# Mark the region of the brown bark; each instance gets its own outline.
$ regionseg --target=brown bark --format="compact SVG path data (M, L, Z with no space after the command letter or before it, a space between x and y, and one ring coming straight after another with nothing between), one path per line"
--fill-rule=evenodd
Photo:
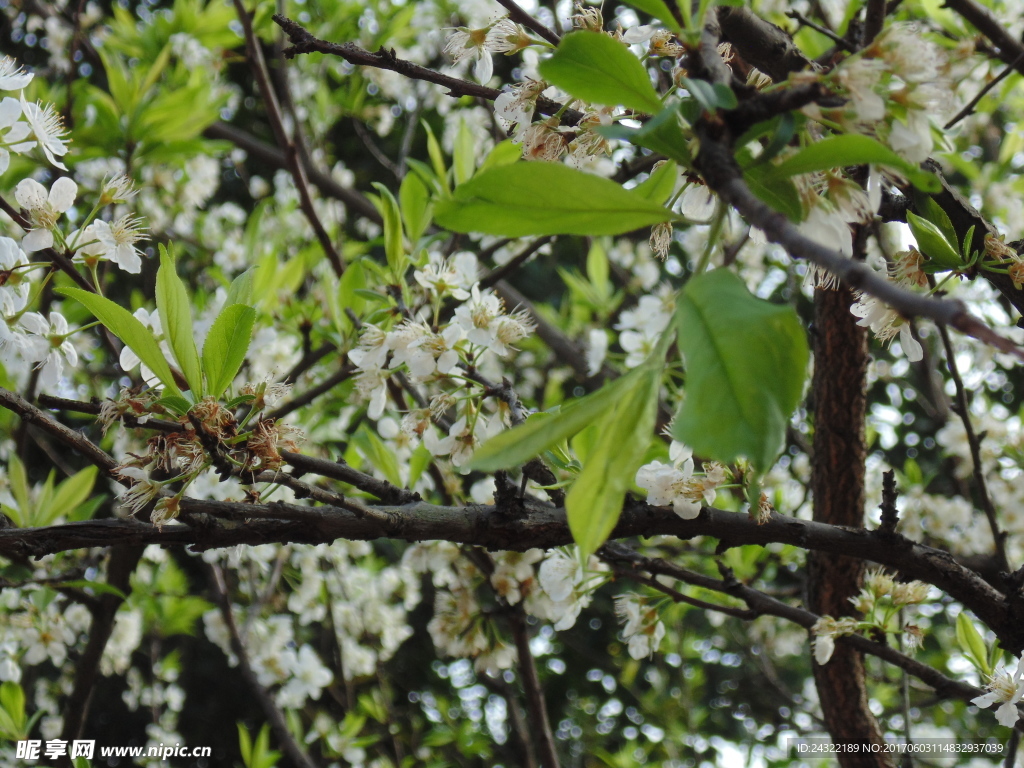
M866 332L849 311L853 296L846 287L815 292L815 349L813 387L815 429L812 468L813 516L816 521L855 527L863 525L865 444L864 429L866 402L865 375L868 361ZM825 666L812 662L815 680L826 725L834 742L882 744L878 723L868 707L864 664L861 652L839 643L830 661ZM859 593L864 570L864 561L848 556L812 553L808 561L808 606L815 613L837 617L852 614L849 598ZM891 766L895 765L882 754L873 756L853 755L840 756L840 766Z

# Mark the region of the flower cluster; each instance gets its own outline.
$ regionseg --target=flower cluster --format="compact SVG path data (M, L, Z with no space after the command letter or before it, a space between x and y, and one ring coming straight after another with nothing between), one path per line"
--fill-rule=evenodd
M716 489L726 481L726 468L717 462L705 462L702 473L695 474L691 449L673 440L670 449L670 465L655 461L641 467L636 474L636 484L647 491L647 502L654 506L672 506L674 511L684 519L695 519L700 513L702 506L712 504L716 497Z

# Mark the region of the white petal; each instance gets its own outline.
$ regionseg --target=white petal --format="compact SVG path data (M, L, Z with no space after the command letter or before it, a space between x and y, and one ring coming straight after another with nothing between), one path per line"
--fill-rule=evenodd
M62 213L66 211L73 205L77 192L77 185L70 177L61 177L54 182L49 194L49 203L54 210Z
M51 247L53 244L53 235L49 230L41 229L36 229L29 232L23 239L21 243L22 249L27 253L31 253Z
M486 51L481 51L474 65L474 75L477 81L482 84L486 84L490 81L493 74L493 64L490 53Z
M22 207L28 209L40 208L46 203L47 197L47 193L44 186L32 178L22 180L16 187L15 192L15 198Z

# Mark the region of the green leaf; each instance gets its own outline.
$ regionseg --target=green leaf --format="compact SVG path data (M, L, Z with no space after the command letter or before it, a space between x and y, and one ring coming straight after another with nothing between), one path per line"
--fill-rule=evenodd
M674 161L664 163L651 174L647 179L632 190L634 194L638 194L653 202L663 205L673 193L678 176L678 166Z
M453 149L453 167L455 184L458 185L470 179L475 171L476 142L464 118L460 122Z
M627 4L644 12L660 21L669 29L678 34L681 30L678 23L672 14L667 4L662 0L624 0ZM676 0L669 0L669 2L676 2Z
M859 134L845 134L827 138L806 147L773 169L772 175L777 178L787 178L799 174L857 165L870 164L882 165L895 169L920 189L930 192L941 192L941 183L934 175L920 169L874 139Z
M692 158L688 149L688 138L683 132L679 123L680 115L680 103L668 104L661 112L636 129L617 124L606 126L598 126L593 130L606 138L627 141L637 146L649 149L677 162L684 167L692 167Z
M737 99L731 88L724 84L712 84L703 80L680 77L681 84L701 106L705 112L713 113L721 109L734 109L738 104Z
M956 637L958 645L964 654L978 670L987 675L992 671L988 666L988 655L984 641L965 611L961 611L957 616L956 623Z
M566 497L566 512L570 530L585 559L606 541L619 519L626 493L632 486L636 472L642 463L655 425L661 367L654 365L644 365L626 388L620 391L613 408L607 411L597 424L598 442Z
M508 139L497 144L486 157L478 170L483 171L493 167L497 167L514 163L522 157L522 147Z
M402 221L398 204L391 192L382 184L375 181L373 185L381 195L380 201L377 206L383 218L384 228L385 251L388 264L395 280L400 281L408 262L403 241Z
M424 119L421 122L427 134L427 141L428 153L435 176L441 188L443 195L447 197L451 194L451 188L448 178L447 169L441 148L429 124Z
M203 395L202 380L202 372L192 324L191 303L188 292L176 271L173 253L160 244L160 264L156 281L156 301L163 329L179 366L191 390L198 400Z
M947 240L941 229L930 221L907 211L907 222L916 241L920 251L942 269L956 269L963 266L963 262L959 254L957 246Z
M244 360L249 346L256 313L253 308L240 304L233 304L223 308L215 320L207 336L203 349L203 365L206 375L209 394L215 398L219 398L232 382Z
M35 505L32 503L30 489L25 468L17 453L11 452L8 461L7 471L9 487L16 504L16 509L5 506L4 511L19 528L30 527L34 518Z
M621 105L627 108L654 115L661 110L662 104L644 65L625 45L602 33L587 31L578 31L564 36L554 54L539 65L540 74L547 81L588 102L614 106Z
M181 396L181 392L176 385L169 366L153 334L141 322L125 309L106 298L78 288L60 288L57 292L80 302L139 357L142 362L154 373L164 386L167 394Z
M776 178L772 172L770 166L766 165L754 165L744 170L744 179L751 191L762 201L781 213L794 222L800 222L803 218L803 209L800 195L793 182L788 178Z
M92 491L98 471L97 467L90 466L76 473L60 483L56 488L53 496L48 505L48 509L42 510L34 523L35 526L45 526L61 515L69 515L81 504L87 500Z
M255 283L255 270L258 268L254 266L246 270L237 276L231 283L228 289L225 306L229 306L233 304L240 304L250 306L254 305L253 299Z
M531 235L562 234L596 235L620 234L674 218L674 212L624 189L613 181L557 164L521 162L482 172L456 189L453 199L438 202L436 218L440 225L457 232L475 232L512 237Z
M398 462L393 452L378 436L374 430L367 428L364 423L356 434L356 442L361 452L370 465L382 473L389 482L400 487L402 483Z
M404 222L406 235L411 243L415 244L426 230L430 223L431 216L430 207L430 197L426 186L415 173L408 173L402 181L399 192L402 217Z
M805 336L795 311L789 306L775 305L752 296L738 276L727 270L721 269L692 278L686 285L679 301L679 348L686 361L686 396L675 422L673 436L693 449L694 453L727 463L745 455L759 472L768 471L783 446L786 423L802 397L809 353Z
M614 405L624 389L631 386L640 373L639 368L592 393L562 408L557 413L540 413L529 416L526 422L491 438L475 452L467 467L471 470L489 472L518 466L565 441L597 419L602 414Z

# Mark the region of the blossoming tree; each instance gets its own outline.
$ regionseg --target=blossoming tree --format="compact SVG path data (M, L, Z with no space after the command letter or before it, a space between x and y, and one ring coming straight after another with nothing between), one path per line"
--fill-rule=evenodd
M106 3L0 3L0 458L0 754L6 762L108 765L100 747L177 745L179 765L301 766L789 764L792 739L830 736L840 765L897 765L896 746L923 740L978 765L1012 764L1023 727L1017 704L1024 696L1024 428L1019 411L1024 271L1021 244L1020 8L971 0L922 3L627 0L623 5L503 0L320 0L316 3L189 0Z

